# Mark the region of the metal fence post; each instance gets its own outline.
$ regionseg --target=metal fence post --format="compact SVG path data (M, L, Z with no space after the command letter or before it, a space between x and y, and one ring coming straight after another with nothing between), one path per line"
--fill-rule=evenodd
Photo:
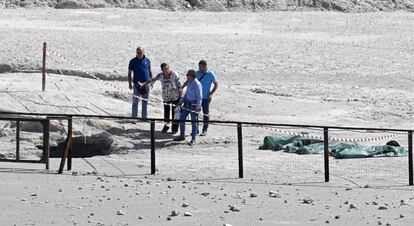
M408 164L409 170L408 168L409 176L409 185L412 186L413 186L414 182L413 173L413 140L412 131L409 131L408 134Z
M328 128L324 128L324 164L325 178L325 182L329 182L329 141L328 132Z
M46 81L46 57L47 45L45 41L43 44L43 56L42 73L42 89L43 93L45 91Z
M151 174L155 174L156 170L156 166L155 161L156 161L155 150L155 122L153 121L150 122L151 140Z
M18 119L16 122L16 160L20 160L20 122Z
M243 124L239 123L237 125L238 146L238 155L239 173L239 178L243 178L243 144L242 129L242 125Z
M73 137L73 121L71 116L68 120L68 137L70 137L70 142L68 150L67 161L67 169L68 171L71 170L72 166L72 161Z
M45 162L46 166L46 169L49 169L49 159L50 155L49 150L50 152L49 138L49 133L50 125L49 127L50 122L51 121L47 120L43 122L43 158Z

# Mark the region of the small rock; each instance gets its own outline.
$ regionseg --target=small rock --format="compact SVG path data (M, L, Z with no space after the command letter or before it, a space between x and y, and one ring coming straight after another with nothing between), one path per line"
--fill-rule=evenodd
M174 210L173 210L170 215L170 216L174 217L179 215L179 212Z
M27 199L23 198L19 200L23 201L27 201Z
M31 194L32 197L36 197L38 195L36 194Z
M122 210L118 210L117 213L117 215L125 215L125 214Z
M78 176L79 174L79 172L75 171L73 171L72 174L74 176Z
M223 226L233 226L230 224L225 224L227 223L223 224Z
M204 193L200 193L202 194L200 195L207 196L211 193L206 192L202 192Z
M176 180L170 177L169 177L165 179L167 180L165 181L174 181Z
M307 204L311 204L315 201L314 200L308 197L303 199L303 203Z
M258 219L261 221L263 221L263 218L261 217Z
M188 203L184 203L183 202L182 207L188 207Z
M167 221L170 221L172 218L171 217L167 217Z
M256 198L257 196L257 194L253 193L251 193L250 196L252 198Z
M402 214L400 214L400 218L404 218L404 215Z
M356 209L356 206L354 204L350 204L349 208L352 209Z
M189 212L184 212L184 216L191 216L193 215Z
M138 219L141 219L139 220L145 219L141 216L139 216Z
M125 182L124 187L130 187L130 186L127 182L126 184Z
M231 211L236 212L240 212L240 209L238 207L234 206L230 206L232 205L229 206Z
M388 206L384 206L386 205L382 206L378 206L380 207L377 209L382 210L387 210L388 208Z
M340 219L340 215L337 215L333 218L337 219Z

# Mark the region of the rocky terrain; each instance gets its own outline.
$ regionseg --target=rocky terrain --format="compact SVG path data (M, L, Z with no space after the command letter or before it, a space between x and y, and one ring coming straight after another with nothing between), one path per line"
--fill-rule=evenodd
M414 1L410 0L156 0L152 1L140 0L0 0L0 8L31 7L50 7L59 9L66 8L74 9L89 8L103 8L107 7L136 8L172 10L195 10L218 11L288 11L317 10L330 11L353 12L364 12L387 11L403 10L414 11Z

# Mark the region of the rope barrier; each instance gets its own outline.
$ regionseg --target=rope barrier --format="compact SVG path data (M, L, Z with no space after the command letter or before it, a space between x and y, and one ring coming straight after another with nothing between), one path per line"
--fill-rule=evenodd
M330 137L328 138L330 141L349 142L366 142L379 141L393 138L398 137L402 135L404 135L404 133L396 133L392 134L374 137L354 138ZM320 136L302 133L289 131L288 130L284 130L277 128L268 127L260 127L280 134L282 134L298 136L306 138L313 139L323 140L325 138L322 136Z
M162 103L163 105L167 105L173 107L182 107L178 105L165 103L165 102L156 98L155 97L155 101L150 100L149 98L145 98L126 91L122 88L106 81L87 71L81 68L81 67L69 60L58 52L48 48L47 53L48 56L53 56L57 57L86 74L93 78L102 82L106 85L110 86L115 89L132 96L142 101L145 101L149 103ZM394 138L403 135L403 133L396 133L392 134L374 137L354 138L331 137L327 138L332 141L351 142L366 142L377 141ZM293 135L302 137L306 138L323 140L324 138L323 136L319 136L315 135L302 133L279 129L279 128L266 127L260 126L261 127L274 132L282 134ZM202 114L203 113L188 109L182 108L184 110L198 114ZM144 83L139 83L140 87L146 84ZM210 117L210 115L205 114L204 116Z
M104 83L104 84L112 87L120 91L129 95L131 95L135 98L142 100L140 101L145 101L148 103L160 103L167 106L179 107L184 110L198 114L201 114L205 116L210 117L210 115L204 114L200 112L189 109L184 108L178 105L165 103L164 101L156 99L156 101L150 101L149 98L145 98L141 96L139 96L129 92L125 92L125 90L124 89L120 87L110 83L107 81L103 80L89 72L85 70L84 70L79 66L69 60L62 55L55 51L48 48L46 52L50 53L55 56L58 57L79 70L95 79L100 81ZM146 83L139 83L141 86Z

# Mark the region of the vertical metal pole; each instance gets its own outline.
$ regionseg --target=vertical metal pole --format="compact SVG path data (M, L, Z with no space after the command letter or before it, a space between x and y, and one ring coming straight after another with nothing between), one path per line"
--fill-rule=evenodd
M329 141L328 132L328 128L324 128L324 164L325 178L325 182L329 182Z
M67 170L71 170L72 166L72 159L73 137L73 132L72 128L73 124L72 122L72 118L71 116L68 120L68 138L70 138L70 142L68 151L67 162Z
M45 41L43 44L43 57L42 74L42 91L45 91L46 81L46 57L47 45Z
M242 129L242 125L243 124L239 123L237 125L238 146L238 155L239 173L239 178L243 178L243 146Z
M20 122L18 119L16 122L16 160L20 160Z
M51 121L47 120L43 122L43 158L45 162L46 166L46 169L49 169L49 159L50 155L49 151L49 126L50 122Z
M409 131L408 134L408 164L409 170L408 168L409 174L409 185L412 186L413 186L414 182L413 173L413 140L412 131Z
M155 160L156 162L155 149L155 122L153 121L152 120L150 124L151 140L151 174L155 174L156 172L156 167Z

